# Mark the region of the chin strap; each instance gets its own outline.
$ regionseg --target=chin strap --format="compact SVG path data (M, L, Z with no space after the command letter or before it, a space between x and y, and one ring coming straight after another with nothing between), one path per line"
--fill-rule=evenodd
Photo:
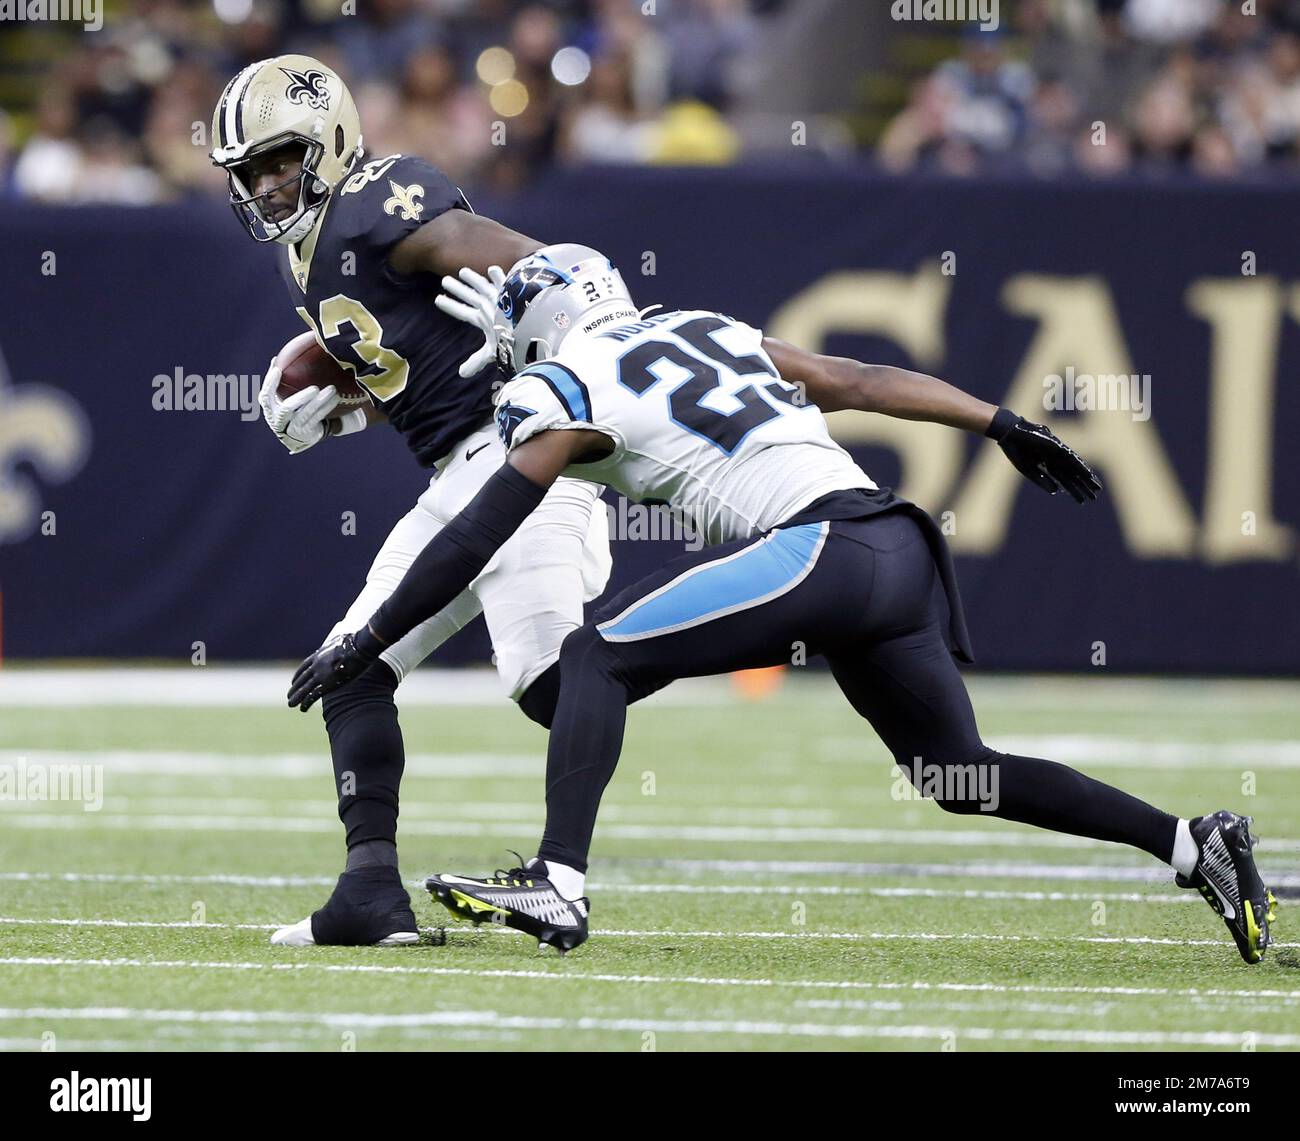
M319 204L309 208L288 230L274 235L272 240L278 244L285 245L292 245L305 239L314 227L318 218L321 207Z

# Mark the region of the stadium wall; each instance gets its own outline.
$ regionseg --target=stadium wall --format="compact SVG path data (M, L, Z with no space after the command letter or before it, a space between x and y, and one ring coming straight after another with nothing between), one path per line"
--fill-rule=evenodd
M1293 189L1155 181L1071 185L891 177L826 167L815 170L586 170L554 174L519 198L475 202L480 210L544 240L581 240L608 251L641 303L720 309L808 347L931 371L985 398L1051 424L1098 467L1107 491L1087 509L1035 492L990 445L948 430L850 413L833 417L836 432L880 482L898 486L943 521L955 551L980 665L998 669L1295 673L1300 662L1295 531L1300 461L1292 441L1300 411L1300 251L1295 242ZM148 210L7 206L0 219L0 595L8 658L293 659L309 651L351 598L380 542L425 484L397 436L381 428L289 459L258 420L255 395L270 355L302 327L271 264L277 251L252 246L224 207L200 203ZM627 583L679 549L670 542L618 541L615 586ZM444 662L486 658L481 622L444 651ZM208 409L168 407L189 374L203 376ZM1067 408L1070 396L1100 398L1106 410Z

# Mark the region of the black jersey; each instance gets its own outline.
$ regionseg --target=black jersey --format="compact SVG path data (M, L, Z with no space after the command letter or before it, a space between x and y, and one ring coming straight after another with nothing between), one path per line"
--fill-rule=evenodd
M459 441L486 422L492 413L491 387L500 374L494 363L468 379L458 375L461 362L483 346L483 333L435 308L441 278L432 274L403 275L393 270L386 259L393 246L426 222L450 209L469 209L468 203L442 172L420 158L392 154L360 165L333 193L314 232L296 247L289 247L279 265L299 313L313 329L331 356L352 371L424 466L431 466Z

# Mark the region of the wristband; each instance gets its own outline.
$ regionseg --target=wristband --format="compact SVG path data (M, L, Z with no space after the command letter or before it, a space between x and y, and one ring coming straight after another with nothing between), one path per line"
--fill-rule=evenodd
M368 624L353 634L353 643L358 655L367 661L374 661L387 645L373 633Z
M363 430L368 423L364 408L356 408L335 419L330 421L331 429L328 435L335 436L343 436Z
M1018 415L1009 409L999 407L985 433L986 437L1000 442L1006 435L1021 419Z

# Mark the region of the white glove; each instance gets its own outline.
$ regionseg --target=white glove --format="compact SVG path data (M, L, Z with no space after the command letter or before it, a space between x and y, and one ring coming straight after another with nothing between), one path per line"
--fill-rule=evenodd
M484 333L485 345L461 364L459 372L462 377L470 377L496 359L499 336L497 321L502 319L497 306L498 296L506 276L500 266L490 266L486 278L467 266L459 270L459 277L445 276L441 283L445 292L435 299L435 305L450 316L474 326Z
M273 359L265 377L259 398L265 421L289 452L295 455L317 444L326 434L325 421L329 418L340 401L336 389L331 385L321 389L317 386L309 386L283 400L279 398L276 391L281 377L277 359Z

